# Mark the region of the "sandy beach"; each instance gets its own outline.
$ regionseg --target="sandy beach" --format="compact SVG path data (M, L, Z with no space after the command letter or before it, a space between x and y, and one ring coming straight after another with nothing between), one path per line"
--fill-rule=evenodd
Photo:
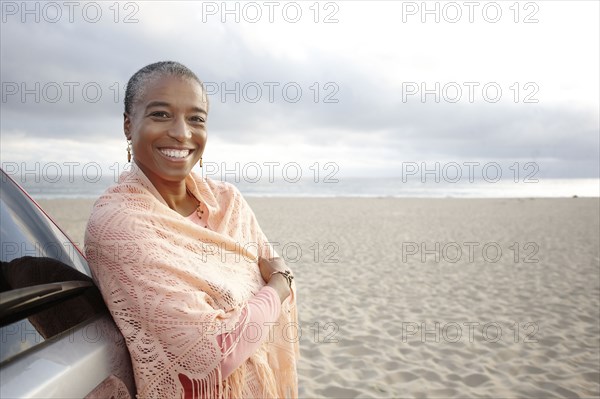
M248 198L266 235L296 274L300 322L300 398L337 398L482 397L505 398L600 397L600 198L536 199L392 199L330 198L318 199ZM82 244L85 225L94 200L39 200L42 206L76 242Z

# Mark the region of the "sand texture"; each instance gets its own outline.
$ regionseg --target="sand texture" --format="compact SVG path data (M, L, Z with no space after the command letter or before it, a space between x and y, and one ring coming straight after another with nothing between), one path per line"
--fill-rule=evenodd
M302 398L482 397L505 398L600 397L600 200L596 198L558 199L371 199L348 198L314 199L248 198L264 231L296 274L301 327L300 394ZM85 225L93 200L45 200L39 202L76 242L82 242Z

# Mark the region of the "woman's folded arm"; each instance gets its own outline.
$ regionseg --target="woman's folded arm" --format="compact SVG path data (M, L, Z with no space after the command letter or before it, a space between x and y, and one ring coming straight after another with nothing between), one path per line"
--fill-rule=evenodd
M256 333L253 328L252 333L251 340L246 339L243 330L243 325L238 325L233 331L217 336L217 340L225 356L221 362L221 378L225 379L238 367L244 363L254 351L256 351L269 336L269 326L277 320L279 316L281 308L280 298L275 289L269 286L264 286L257 294L248 301L247 306L242 310L241 320L246 320L245 325L251 324L259 329Z

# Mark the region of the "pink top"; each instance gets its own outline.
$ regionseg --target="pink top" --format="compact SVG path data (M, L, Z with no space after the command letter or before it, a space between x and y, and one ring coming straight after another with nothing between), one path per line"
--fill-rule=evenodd
M244 363L256 349L258 349L267 338L269 334L268 323L274 323L278 319L281 308L280 298L275 289L265 285L257 294L249 300L240 317L242 320L247 316L248 323L253 323L253 327L259 326L258 339L254 339L254 331L252 340L239 339L236 344L236 337L240 337L242 326L239 326L223 340L224 335L217 336L217 340L221 347L222 353L227 353L221 362L221 378L225 379L238 367ZM188 216L187 219L203 227L208 228L207 217L208 219L207 210L200 205L198 209Z

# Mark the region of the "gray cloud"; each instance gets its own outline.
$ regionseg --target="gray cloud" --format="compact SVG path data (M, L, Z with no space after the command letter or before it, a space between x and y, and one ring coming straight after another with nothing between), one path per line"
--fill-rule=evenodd
M150 21L140 16L142 26L109 23L38 24L2 23L2 72L3 91L1 133L16 130L25 131L32 137L99 138L105 135L120 137L124 86L130 75L142 66L158 60L173 59L188 65L206 82L233 88L236 84L248 90L238 103L230 93L223 102L219 93L212 96L209 120L210 134L237 143L249 143L280 139L290 144L308 143L317 147L346 146L373 150L383 149L402 158L408 149L424 157L441 156L450 159L547 159L551 175L598 176L597 164L599 157L598 110L561 107L544 103L534 104L440 103L402 102L401 93L360 63L352 63L350 55L342 59L321 50L312 49L304 61L294 61L248 46L240 30L207 24L184 24L175 32L153 31ZM63 90L61 99L54 104L43 96L37 104L29 94L23 102L19 95L7 95L4 89L25 83L31 89L36 81L47 88L47 95L54 99L56 85ZM295 87L302 88L302 96L297 103L283 97L282 89L287 83L293 96ZM89 101L81 90L87 83L92 97L96 87L101 87L102 97L96 102ZM69 101L66 82L76 82L73 101ZM252 103L257 85L263 91L260 101ZM275 85L273 103L269 102L268 84ZM314 102L315 82L319 84L319 101ZM324 96L329 94L338 103L324 103Z

